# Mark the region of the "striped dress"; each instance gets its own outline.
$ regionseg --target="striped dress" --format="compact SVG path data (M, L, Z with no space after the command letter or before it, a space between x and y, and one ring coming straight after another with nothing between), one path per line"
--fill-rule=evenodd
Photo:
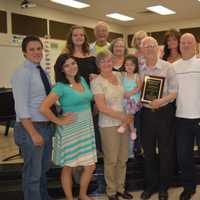
M90 101L92 97L91 91L89 89L85 80L81 79L81 82L84 87L84 92L80 92L76 91L68 85L62 83L58 83L51 91L54 92L60 97L59 99L61 106L65 112L76 112L76 121L67 125L61 125L57 126L54 138L53 139L53 146L52 159L55 164L61 166L68 166L72 167L81 166L86 166L91 165L97 162L96 148L95 139L94 129L91 111L90 106Z

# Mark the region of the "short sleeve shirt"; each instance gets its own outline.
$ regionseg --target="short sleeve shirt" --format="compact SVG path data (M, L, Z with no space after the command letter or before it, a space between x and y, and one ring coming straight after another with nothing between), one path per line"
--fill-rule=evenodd
M104 95L106 104L113 110L123 112L123 102L124 90L121 82L120 75L121 77L120 73L116 72L113 72L116 77L117 77L119 85L114 85L100 75L95 79L91 82L91 88L94 95L100 94ZM102 127L108 127L117 126L121 124L121 121L113 118L100 112L99 115L99 126Z
M84 92L80 92L74 89L68 84L63 83L59 82L54 86L51 92L53 92L57 94L60 98L59 97L59 102L64 112L80 112L87 109L90 109L90 102L93 96L91 91L85 80L81 76L81 83L84 88Z
M177 84L176 75L173 66L169 63L158 58L158 60L155 66L151 67L151 68L147 66L147 64L144 65L140 70L141 81L142 80L143 80L145 75L157 76L164 77L165 79L163 91L163 97L168 95L173 92L177 92L178 87ZM146 106L145 104L144 106ZM162 106L164 106L163 104Z

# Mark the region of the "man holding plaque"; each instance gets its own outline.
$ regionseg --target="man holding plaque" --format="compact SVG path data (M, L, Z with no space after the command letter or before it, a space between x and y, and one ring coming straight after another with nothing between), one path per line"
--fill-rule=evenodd
M176 98L177 92L177 85L174 68L168 63L158 58L159 47L157 42L154 38L150 37L146 37L141 41L141 46L146 62L144 66L140 70L140 74L143 81L143 87L141 96L141 100L143 104L142 113L141 125L142 127L141 131L142 143L144 151L145 177L145 184L146 186L144 191L141 195L141 199L149 199L154 192L159 191L159 200L168 200L168 192L167 192L170 180L172 173L173 162L172 155L174 132L172 131L173 127L173 123L174 117L173 107L171 103ZM157 146L158 148L159 156L157 156L156 151Z
M176 104L177 104L176 117L176 130L177 152L177 156L179 165L181 172L181 179L184 189L180 196L180 200L189 200L195 192L196 188L195 167L193 157L194 138L200 139L200 59L196 57L196 46L197 44L194 36L190 33L186 33L181 36L180 42L180 48L182 56L182 59L174 63L174 66L179 87L178 92Z

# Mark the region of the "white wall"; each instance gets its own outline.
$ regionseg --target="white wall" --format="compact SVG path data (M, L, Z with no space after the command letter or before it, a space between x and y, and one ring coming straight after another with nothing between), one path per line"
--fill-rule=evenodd
M0 10L3 10L7 12L8 32L7 34L0 33L0 87L4 86L5 87L10 87L10 80L12 75L14 71L19 65L19 64L23 62L23 56L21 52L20 44L15 44L12 42L13 36L12 38L11 21L11 14L12 12L31 16L43 18L49 20L53 20L72 24L83 25L87 27L93 28L96 24L98 20L77 15L54 9L38 6L36 8L26 9L21 9L19 3L20 5L20 0L0 0ZM115 24L109 23L110 27L110 31L124 34L124 29L120 26ZM60 48L56 49L51 49L51 59L52 67L60 52ZM58 40L52 40L50 41L59 44L65 42ZM53 70L51 70L51 77L53 81Z
M0 87L11 87L11 83L10 81L13 74L16 69L21 66L24 61L24 57L21 50L21 46L17 44L13 44L9 45L0 45ZM65 41L58 40L48 39L41 38L43 44L47 42L48 42L49 46L48 44L49 53L43 52L43 58L41 62L41 66L47 71L51 79L52 83L54 83L54 72L53 67L56 60L58 56L59 56L65 45ZM47 63L46 58L48 58L48 62ZM44 48L46 48L46 45L44 45ZM21 42L21 38L19 41Z
M96 24L98 20L77 15L54 9L39 6L35 8L27 9L21 9L19 3L20 5L20 0L0 0L0 10L5 10L7 13L8 27L8 33L4 34L0 32L0 47L7 46L5 47L8 51L7 45L13 47L12 39L11 22L11 12L37 17L44 18L48 20L52 20L79 25L83 25L87 27L93 28ZM192 20L186 20L155 24L127 27L129 26L124 26L113 24L109 22L110 27L110 31L124 34L124 38L127 39L127 35L135 32L139 30L143 30L149 32L167 30L171 28L176 28L178 29L183 28L200 27L200 19L194 19ZM6 59L2 57L5 53L3 48L0 48L0 86L4 85L8 86L10 81L9 81L13 68L8 68L9 66L1 62L10 59L13 63L18 64L18 61L13 60L11 55ZM58 53L59 49L55 49L52 53L53 53L52 60L52 64L55 60L56 56ZM19 58L21 61L23 58L21 54L20 53ZM12 63L10 63L10 67L14 67ZM9 74L9 77L5 76L5 74ZM64 41L56 41L59 43Z
M10 13L13 12L21 14L44 18L50 20L60 21L61 22L75 24L79 25L83 25L83 21L84 22L84 26L92 28L95 26L98 20L77 15L59 10L43 7L39 6L35 8L27 9L21 9L19 5L20 4L20 0L0 0L0 9L3 10L7 11L8 21L8 34L0 34L0 44L8 44L10 39L11 31L11 20ZM171 28L178 28L176 29L184 28L199 27L200 25L200 19L192 19L190 20L185 20L169 22L165 22L156 24L152 24L136 26L123 26L115 24L109 22L110 28L112 32L122 33L125 36L129 34L133 33L139 30L143 30L149 32L167 30Z
M3 42L8 41L8 37L7 35L11 34L11 15L10 17L11 12L15 12L15 13L27 15L37 17L44 18L49 20L53 20L72 24L83 25L87 27L94 28L98 20L86 17L79 15L77 15L59 10L44 7L38 6L36 8L22 9L20 7L20 1L18 0L0 0L0 9L3 10L7 11L8 21L8 34L0 34L1 38L2 36L3 38L0 42L3 41ZM125 28L119 25L113 24L109 22L110 27L110 31L120 33L125 33L124 29Z
M200 27L200 19L192 19L190 20L183 20L179 21L167 22L155 24L141 25L139 26L129 27L126 29L126 33L130 34L140 30L143 30L147 32L163 31L168 30L172 28L178 29L185 28Z

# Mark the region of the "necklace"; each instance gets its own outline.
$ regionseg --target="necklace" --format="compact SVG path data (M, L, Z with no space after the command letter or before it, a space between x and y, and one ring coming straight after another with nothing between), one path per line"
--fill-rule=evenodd
M105 76L101 74L101 76L109 82L114 85L118 85L118 81L114 74L112 74L109 76Z

